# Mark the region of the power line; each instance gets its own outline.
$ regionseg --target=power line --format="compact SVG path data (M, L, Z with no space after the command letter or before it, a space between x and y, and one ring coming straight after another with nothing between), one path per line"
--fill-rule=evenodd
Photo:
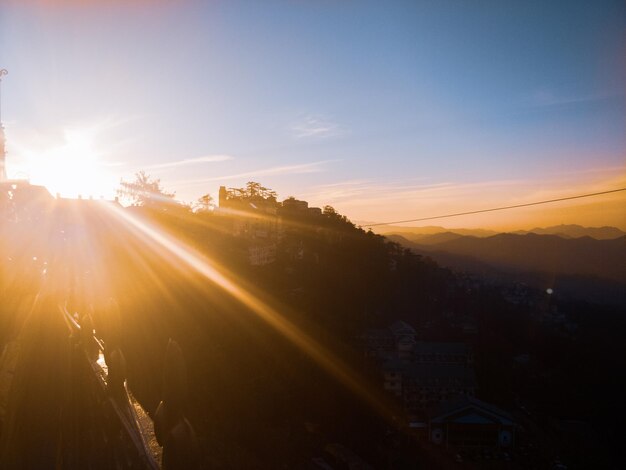
M518 208L545 204L576 199L584 198L614 193L622 191L626 191L626 188L620 188L599 192L579 195L547 200L515 205L484 209L465 212L411 219L398 221L368 224L360 225L363 227L369 227L385 225L389 225L430 220L454 217L489 212Z

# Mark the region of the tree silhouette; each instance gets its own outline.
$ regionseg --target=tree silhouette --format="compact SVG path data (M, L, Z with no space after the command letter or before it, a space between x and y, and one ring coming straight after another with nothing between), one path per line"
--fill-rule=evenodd
M134 181L125 181L123 178L120 182L120 187L117 191L117 195L121 198L129 200L133 205L146 206L157 206L174 202L175 193L169 193L162 188L160 179L151 177L143 171L139 171L135 175Z
M214 198L208 193L198 198L196 205L198 211L206 212L210 210L213 205Z
M277 194L275 191L263 186L257 182L251 181L246 183L245 188L228 188L228 199L238 199L242 200L260 197L267 200L277 200Z
M260 195L262 187L260 183L251 181L246 184L246 188L245 192L247 197L253 197L259 195Z
M323 214L328 217L335 218L337 218L339 215L335 209L331 206L329 205L325 205L323 208Z

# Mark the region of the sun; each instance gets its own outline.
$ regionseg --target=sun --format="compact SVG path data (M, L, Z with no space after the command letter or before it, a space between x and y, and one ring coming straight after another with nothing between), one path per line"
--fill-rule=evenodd
M48 149L37 155L29 156L29 167L30 179L33 184L43 185L54 195L74 198L78 197L113 198L117 179L109 170L102 158L102 153L97 147L94 132L87 129L81 129L74 128L64 130L64 141L62 145Z

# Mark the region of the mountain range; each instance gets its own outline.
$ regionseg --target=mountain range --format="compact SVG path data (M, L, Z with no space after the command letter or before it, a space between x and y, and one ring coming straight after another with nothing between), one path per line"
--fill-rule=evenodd
M626 234L625 232L615 227L608 226L598 227L584 227L579 225L572 224L568 225L560 225L543 228L537 227L527 231L516 231L510 233L519 234L534 233L540 235L556 235L565 238L574 238L589 237L600 240L615 239L622 237Z
M597 301L605 297L619 298L621 302L626 299L626 234L613 227L591 228L561 225L554 227L514 233L502 233L484 237L464 235L451 231L430 234L408 233L392 233L385 236L391 240L397 242L419 254L429 256L443 266L489 277L516 279L532 284L541 285L558 280L564 285L577 286L570 289L573 295L583 299L592 290ZM620 237L606 238L611 234L615 235L621 233ZM582 233L586 234L577 238L573 235ZM599 238L590 237L591 232ZM544 234L552 231L559 234Z
M587 236L596 239L602 240L619 238L626 235L626 232L614 227L609 226L597 227L584 227L579 225L573 224L566 225L562 224L548 227L536 227L529 230L516 230L509 233L520 235L531 233L542 235L556 235L563 238L579 238ZM492 230L480 229L452 228L446 228L439 226L413 227L389 226L375 226L374 231L381 234L396 234L401 235L410 240L416 242L420 240L426 244L433 244L433 242L428 240L425 236L434 235L438 235L444 233L451 233L466 236L473 236L482 238L496 235L502 232ZM362 223L363 227L367 227L367 223Z

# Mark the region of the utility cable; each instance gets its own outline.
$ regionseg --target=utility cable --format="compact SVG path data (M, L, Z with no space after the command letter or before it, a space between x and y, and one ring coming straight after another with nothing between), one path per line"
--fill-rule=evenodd
M362 227L369 227L407 223L454 217L489 212L498 211L517 208L533 206L564 201L597 196L624 191L626 191L626 188L620 188L599 192L579 195L547 200L515 205L505 206L493 208L477 210L465 212L434 216L390 222L384 222L360 225Z

